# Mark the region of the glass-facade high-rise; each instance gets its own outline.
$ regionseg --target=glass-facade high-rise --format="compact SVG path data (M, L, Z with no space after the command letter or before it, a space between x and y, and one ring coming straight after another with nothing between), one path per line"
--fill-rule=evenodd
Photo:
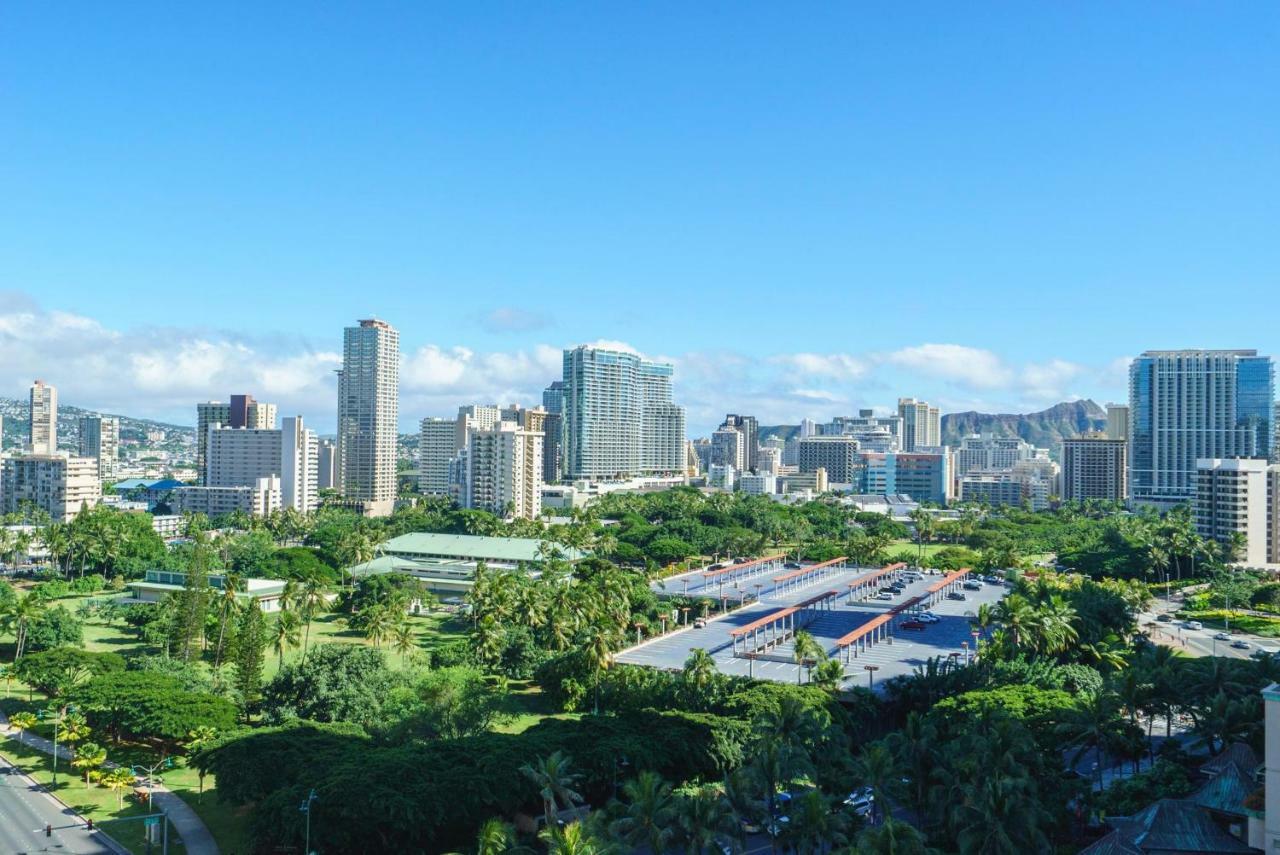
M1274 432L1274 363L1270 357L1260 355L1254 350L1183 350L1179 351L1149 351L1136 358L1130 366L1129 457L1129 488L1134 502L1168 506L1190 501L1196 493L1197 459L1232 458L1266 458L1271 455Z
M633 353L582 345L564 352L562 403L563 457L565 478L608 479L650 474L677 474L683 471L685 416L683 408L671 402L672 365L644 359Z

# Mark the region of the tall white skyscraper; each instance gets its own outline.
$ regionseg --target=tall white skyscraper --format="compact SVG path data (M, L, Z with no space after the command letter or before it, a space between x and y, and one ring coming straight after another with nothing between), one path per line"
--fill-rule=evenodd
M1274 366L1270 357L1260 355L1254 350L1182 350L1178 351L1149 351L1134 359L1130 367L1129 433L1129 487L1133 501L1165 507L1190 501L1196 496L1198 459L1269 458L1274 437Z
M903 420L903 428L902 447L904 451L911 452L921 448L934 448L942 445L939 409L931 406L926 402L910 398L901 398L898 403L898 414Z
M232 428L215 424L210 426L207 436L207 460L203 485L211 487L238 487L254 485L261 478L279 478L283 470L281 454L282 444L281 431L277 429Z
M671 396L672 365L645 360L637 354L591 346L581 346L564 352L563 375L563 429L565 478L610 479L649 474L681 474L684 468L685 410L673 403Z
M317 483L318 489L329 490L336 489L336 442L328 439L321 439L318 445L318 470Z
M119 419L114 417L96 415L83 417L79 420L79 456L96 460L98 464L98 478L108 479L114 476L118 460L119 432Z
M37 379L30 388L30 420L28 450L33 454L54 454L57 449L57 412L58 408L56 388Z
M344 330L344 365L339 372L337 483L339 490L347 500L357 503L367 516L389 515L394 508L397 489L396 466L398 430L398 393L399 349L398 332L383 320L368 319Z
M282 419L281 436L281 507L291 507L303 513L315 510L318 505L319 446L316 433L306 428L302 416L293 416Z
M541 513L543 435L540 430L531 430L511 421L503 421L488 429L470 431L467 456L466 506L486 510L502 516L536 519Z

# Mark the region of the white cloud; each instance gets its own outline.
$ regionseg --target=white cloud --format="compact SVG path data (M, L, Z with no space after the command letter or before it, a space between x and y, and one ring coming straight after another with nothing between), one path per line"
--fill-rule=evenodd
M991 389L1009 385L1013 374L997 355L990 351L957 344L928 343L894 351L885 357L887 362L921 375L956 382L977 389Z
M39 378L58 386L64 404L191 424L195 402L246 392L278 404L282 414L301 413L322 432L332 430L340 352L313 346L298 337L253 337L194 328L110 329L89 316L45 310L23 294L0 293L0 361L8 381L0 395L23 398L32 379ZM1059 358L1018 365L990 351L959 344L925 343L886 353L811 352L768 354L734 351L691 351L675 355L675 399L687 408L690 435L709 433L727 412L753 413L765 424L794 423L805 417L823 419L873 405L885 411L900 394L922 397L948 410L1024 412L1085 395L1101 400L1123 394L1126 359L1090 367ZM408 430L423 416L448 416L465 403L540 403L542 390L561 375L562 347L546 343L519 349L481 352L467 347L427 344L405 353L401 368L401 423ZM593 344L643 355L638 348L626 342L601 340Z

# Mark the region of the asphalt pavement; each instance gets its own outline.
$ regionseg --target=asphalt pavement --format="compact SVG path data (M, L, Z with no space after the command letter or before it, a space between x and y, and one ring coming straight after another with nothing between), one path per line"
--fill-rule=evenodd
M1233 630L1226 634L1230 637L1226 640L1213 638L1224 631L1221 627L1209 626L1197 630L1184 627L1182 621L1172 616L1183 605L1175 598L1171 603L1161 598L1154 603L1149 611L1140 614L1138 620L1141 629L1149 634L1156 643L1176 648L1191 656L1214 656L1228 658L1248 659L1260 650L1274 652L1280 648L1280 639L1258 636ZM1231 643L1239 640L1249 643L1247 649L1232 648ZM1163 622L1157 619L1160 614L1167 614L1173 619Z
M83 821L70 809L45 791L32 779L0 756L0 854L9 855L46 852L73 855L116 855L118 850L102 841L99 835L89 832ZM52 826L52 834L46 837L46 826Z

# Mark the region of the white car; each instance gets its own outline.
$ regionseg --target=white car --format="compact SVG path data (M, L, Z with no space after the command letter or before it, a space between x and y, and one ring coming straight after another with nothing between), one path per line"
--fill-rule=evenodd
M1192 630L1199 630L1203 629L1202 622L1192 620L1188 621L1184 624L1185 628Z
M1213 637L1216 640L1225 641L1230 640L1230 636L1225 632L1220 631L1215 633Z
M877 594L875 598L879 600L890 601L894 599L893 595L888 593L881 593Z
M914 619L926 623L938 623L942 619L930 612L921 612L921 613L914 615Z

